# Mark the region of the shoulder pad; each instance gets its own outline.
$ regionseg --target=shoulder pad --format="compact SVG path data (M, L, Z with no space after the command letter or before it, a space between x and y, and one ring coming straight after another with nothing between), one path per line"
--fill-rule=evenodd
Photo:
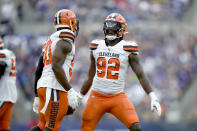
M93 40L89 45L89 49L92 50L93 50L97 49L98 45L98 41L97 43L98 40Z
M130 52L134 54L138 54L139 49L137 43L136 43L132 41L127 41L127 44L123 45L123 50L128 51L126 52Z
M60 32L59 37L61 39L67 40L71 40L74 41L75 37L74 33L71 31L64 30Z

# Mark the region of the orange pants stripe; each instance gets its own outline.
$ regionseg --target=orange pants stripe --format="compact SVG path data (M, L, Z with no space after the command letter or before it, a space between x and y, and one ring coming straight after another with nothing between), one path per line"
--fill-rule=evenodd
M46 99L46 88L44 87L42 87L38 89L38 96L40 101L39 108L39 122L38 126L42 131L46 127L52 130L53 131L58 131L59 129L64 116L66 115L68 109L68 105L67 92L60 91L56 90L57 94L56 97L56 101L53 94L54 90L52 90L51 95L51 97L47 108L44 114L43 114L40 112L44 106Z
M4 102L2 106L0 108L0 130L9 130L10 128L10 123L12 115L12 111L13 109L14 103L8 102Z
M106 94L102 94L92 90L85 107L82 117L81 127L81 131L94 131L98 123L102 116L106 113L110 113L112 114L124 124L125 124L129 129L132 124L139 122L139 120L136 112L133 105L128 98L124 92L122 92L118 94L109 94L111 95Z

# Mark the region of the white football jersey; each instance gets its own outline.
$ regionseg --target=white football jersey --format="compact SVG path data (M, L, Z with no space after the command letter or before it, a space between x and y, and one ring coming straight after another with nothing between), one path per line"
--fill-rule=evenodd
M72 46L72 50L67 56L62 66L66 75L68 81L70 81L72 74L72 70L74 65L75 51L74 39L75 37L74 33L70 30L66 29L55 32L51 35L47 43L43 46L42 51L44 67L42 73L41 78L38 80L37 89L41 87L47 87L52 88L58 90L66 91L60 84L56 79L55 75L52 69L52 56L54 52L57 42L62 39L66 40L70 42Z
M4 61L7 65L6 69L5 67L5 72L3 76L1 77L0 82L0 101L9 101L13 103L15 103L17 99L17 95L16 82L16 58L14 53L10 50L6 49L2 49L1 51L0 49L0 61Z
M92 51L95 61L96 67L96 71L93 82L92 87L93 90L103 93L108 94L116 94L123 91L125 86L125 79L127 75L129 64L129 60L128 56L132 53L132 54L137 55L138 53L138 47L136 43L131 41L127 41L121 40L120 42L113 46L107 46L105 42L105 40L93 40L90 45L90 50Z

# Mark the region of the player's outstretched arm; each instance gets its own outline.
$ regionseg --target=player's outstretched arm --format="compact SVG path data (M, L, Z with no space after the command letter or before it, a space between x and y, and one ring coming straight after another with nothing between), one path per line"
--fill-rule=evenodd
M82 95L86 95L86 94L89 90L92 84L95 73L96 72L95 61L93 54L91 52L90 57L90 59L91 61L89 69L87 81L86 79L85 82L84 82L80 92Z
M153 112L155 108L157 111L158 116L162 115L161 114L161 109L158 98L156 97L155 93L154 93L150 83L146 75L145 74L143 69L140 63L140 61L138 55L136 55L130 54L129 57L129 61L130 65L135 73L140 83L147 94L149 94L149 95L151 99L151 109Z
M41 55L39 59L38 65L35 73L34 89L35 94L33 106L33 111L37 113L38 113L39 105L39 100L37 92L37 83L40 78L42 74L42 72L44 65L43 60L43 56Z
M140 83L147 94L148 94L153 91L153 90L147 77L145 74L143 69L140 63L138 55L136 55L130 54L129 57L129 61L130 65L135 73Z

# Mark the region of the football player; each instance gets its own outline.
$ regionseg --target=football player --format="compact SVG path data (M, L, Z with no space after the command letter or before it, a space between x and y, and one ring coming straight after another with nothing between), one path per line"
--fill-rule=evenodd
M160 105L158 99L155 94L148 79L145 74L139 60L138 53L138 46L135 42L131 41L127 41L123 40L124 36L127 26L125 19L119 13L113 13L105 18L103 29L105 37L105 40L94 40L91 42L89 47L91 52L90 55L90 59L91 61L88 75L88 79L84 83L81 89L80 94L85 95L88 91L91 86L92 90L89 97L82 116L81 131L92 131L96 128L97 124L101 118L105 113L110 113L114 115L118 119L131 131L141 131L139 120L134 107L124 92L125 84L125 79L128 72L128 67L131 67L135 73L139 81L146 93L150 96L151 100L151 108L153 111L156 110L158 115L161 116L161 110Z
M10 119L11 121L13 107L16 102L17 97L16 82L16 59L15 55L11 50L5 49L4 48L4 44L1 38L0 39L0 131L9 131L10 129Z
M74 65L75 51L75 46L74 41L77 36L79 29L78 21L75 14L71 10L63 9L58 11L55 15L54 20L54 25L57 31L51 35L45 45L43 46L42 51L37 68L35 75L35 82L34 86L35 90L35 96L33 106L33 110L39 114L39 124L31 129L31 131L58 131L60 127L61 122L63 118L67 113L69 106L73 111L77 108L80 102L81 98L80 94L73 89L69 83L72 75L72 70Z

